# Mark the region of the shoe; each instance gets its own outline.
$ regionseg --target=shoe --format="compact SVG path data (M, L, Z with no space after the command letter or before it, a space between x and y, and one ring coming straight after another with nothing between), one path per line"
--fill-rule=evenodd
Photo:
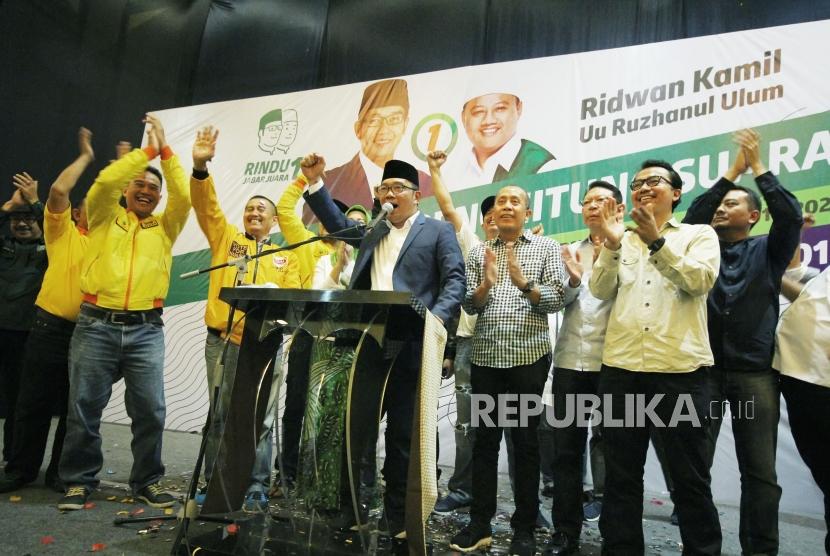
M0 493L5 493L18 490L30 482L25 480L18 475L12 474L6 474L0 481Z
M679 519L676 507L677 506L673 507L670 519L671 524L675 526L679 526Z
M150 506L156 508L165 508L173 506L177 500L174 497L166 492L159 483L154 483L146 486L137 492L135 496Z
M540 508L536 519L535 526L535 530L545 532L549 532L551 528L551 523L544 514L540 506Z
M545 482L541 491L541 494L543 497L552 498L554 493L554 486L552 482Z
M69 486L62 500L58 505L58 510L78 510L83 509L87 501L90 491L84 486L77 485L73 486Z
M594 522L599 520L601 514L602 508L602 500L596 498L584 504L583 505L583 515L585 521Z
M208 487L207 485L199 488L196 493L194 499L197 505L203 505L206 498Z
M44 479L44 485L53 490L60 493L65 493L66 489L66 485L64 483L57 474L51 474L47 472Z
M243 511L250 513L254 513L267 512L269 508L269 500L266 494L261 491L252 491L246 495L243 506Z
M472 523L453 536L449 546L451 549L466 553L490 547L492 543L492 533L489 525L485 526L476 525Z
M523 530L515 530L511 542L508 553L511 556L534 556L536 551L536 545L534 536L531 531Z
M469 507L472 501L472 497L464 493L457 491L450 491L446 496L442 498L436 503L433 511L437 514L448 514L459 509Z
M579 549L579 544L578 540L563 532L559 531L554 534L551 539L544 552L545 556L563 556L577 553Z

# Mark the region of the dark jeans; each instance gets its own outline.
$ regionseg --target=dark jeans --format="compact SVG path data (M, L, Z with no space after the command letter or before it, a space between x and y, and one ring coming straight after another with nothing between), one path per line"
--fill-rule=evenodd
M540 415L527 417L527 425L513 427L511 433L516 467L514 495L516 509L511 520L513 529L532 531L537 519L540 463L538 428ZM498 426L497 415L491 414L494 427L485 422L479 422L475 434L473 453L472 483L473 499L470 512L471 522L487 526L497 510L497 471L499 450L503 429ZM550 355L546 355L532 364L508 368L494 368L472 364L471 379L473 395L486 395L496 399L503 394L528 394L541 397L550 365ZM518 419L522 417L518 410L518 404L512 402L507 406L516 408L510 419Z
M53 442L50 462L46 472L47 477L57 477L66 428L68 386L69 344L76 324L39 309L25 345L22 366L25 378L20 385L14 424L14 442L11 456L5 468L7 475L14 475L29 483L36 479L43 460L53 413L57 409L60 417Z
M3 456L3 460L7 461L11 459L13 446L15 411L22 369L22 362L23 348L29 331L0 330L0 397L5 410Z
M787 376L781 376L781 390L786 401L790 427L796 446L803 460L810 470L814 479L824 496L825 520L827 532L825 539L825 552L830 555L830 453L827 448L830 444L830 388L813 384Z
M782 491L777 483L776 464L777 435L780 409L780 393L779 374L771 369L760 371L730 371L716 366L712 368L709 377L711 404L711 449L710 469L714 457L715 447L722 422L725 402L729 402L735 448L741 479L740 519L739 536L742 551L747 554L777 554L779 542L778 527L778 509Z
M717 510L711 497L709 466L710 440L707 420L708 410L707 367L686 373L663 373L635 372L603 365L600 378L600 395L611 395L610 402L604 405L603 425L606 471L605 492L600 527L603 540L603 554L624 555L643 555L645 547L642 526L643 502L643 476L651 428L662 437L675 490L674 496L685 554L706 555L720 555L722 538ZM646 418L641 422L611 424L609 417L622 420L626 413L626 403L633 403L632 397L624 394L643 394L647 405L658 393L663 395L654 412L666 427L656 427ZM694 413L699 422L679 421L669 426L679 401L687 400L692 405L681 405L681 415L687 416Z
M555 530L576 538L580 537L583 519L583 473L588 427L579 425L577 418L579 405L572 399L568 401L569 397L580 394L597 394L599 387L600 373L579 371L555 367L552 384L553 402L553 413L557 421L564 421L567 414L575 416L567 424L554 427L554 444L553 477L554 485L552 509L552 520ZM602 494L603 482L602 472L592 464L593 469L595 490L596 494ZM593 436L601 436L600 427L592 426ZM568 411L569 402L574 410ZM597 410L602 412L601 405Z
M299 446L306 404L309 378L309 370L313 340L312 336L303 331L298 331L293 340L288 357L288 365L286 379L286 392L284 408L282 419L282 440L278 457L282 457L282 472L288 480L292 482L296 480L299 455ZM278 459L275 463L275 468L280 470Z

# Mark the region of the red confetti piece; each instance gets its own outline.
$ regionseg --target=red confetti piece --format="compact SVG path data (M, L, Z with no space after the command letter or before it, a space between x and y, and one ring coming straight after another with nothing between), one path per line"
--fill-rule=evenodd
M107 546L103 543L96 543L92 545L91 552L100 552L105 550Z
M226 527L228 534L233 535L237 534L238 530L238 525L234 524L231 524Z
M91 502L86 502L83 507L88 510L91 509L95 508L95 503Z
M55 540L53 536L45 536L40 539L40 543L44 545L54 544Z
M656 499L652 499L651 502L652 504L660 506L665 504L664 503L664 502L660 500Z

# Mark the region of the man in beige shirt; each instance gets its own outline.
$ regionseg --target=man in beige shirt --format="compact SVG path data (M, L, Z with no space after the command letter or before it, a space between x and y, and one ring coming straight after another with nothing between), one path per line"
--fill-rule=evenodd
M603 352L599 391L604 397L603 417L606 469L605 499L600 523L604 554L643 554L644 546L642 527L643 473L651 430L663 440L675 489L674 496L685 553L720 555L721 533L717 511L711 498L706 421L708 413L707 374L713 361L707 330L706 298L718 275L720 254L717 235L710 226L680 224L671 214L680 201L682 180L667 162L645 160L631 184L633 208L630 215L636 227L627 229L616 217L616 201L608 197L602 206L604 243L593 268L589 285L592 295L601 300L614 299Z

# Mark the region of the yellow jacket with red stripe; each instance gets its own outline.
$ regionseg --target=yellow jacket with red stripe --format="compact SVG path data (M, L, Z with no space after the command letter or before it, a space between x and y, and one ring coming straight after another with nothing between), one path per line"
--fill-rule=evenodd
M191 176L190 189L193 206L199 225L208 240L211 251L211 267L245 255L256 253L257 243L255 239L228 222L218 203L212 178L209 174L203 181ZM298 258L292 251L286 251L278 253L266 255L249 263L244 283L264 284L268 282L273 283L282 288L300 288L300 279ZM207 326L224 332L227 328L230 306L218 298L221 287L231 287L235 286L236 268L232 266L210 272L210 277L205 321ZM244 325L240 311L234 318L231 341L236 344L240 343Z
M277 205L277 213L280 229L287 244L299 243L316 235L306 228L296 211L296 206L307 184L305 177L301 172L297 179L286 188ZM293 250L299 259L300 277L303 289L310 289L312 285L315 267L319 258L328 255L333 251L333 247L321 241L311 243L301 246Z
M44 211L44 237L49 263L43 281L42 286L35 303L38 307L58 317L75 322L80 309L81 301L80 277L83 260L89 241L86 230L79 229L72 221L70 206L60 213L51 212L47 204Z
M89 243L82 267L81 288L85 299L101 307L119 310L145 310L161 306L168 292L172 259L172 245L186 223L191 204L185 175L176 156L167 148L163 149L161 167L165 179L168 198L164 212L139 220L135 214L118 205L123 191L130 180L141 174L156 153L155 149L149 148L134 150L101 171L87 194L87 212L89 224Z

